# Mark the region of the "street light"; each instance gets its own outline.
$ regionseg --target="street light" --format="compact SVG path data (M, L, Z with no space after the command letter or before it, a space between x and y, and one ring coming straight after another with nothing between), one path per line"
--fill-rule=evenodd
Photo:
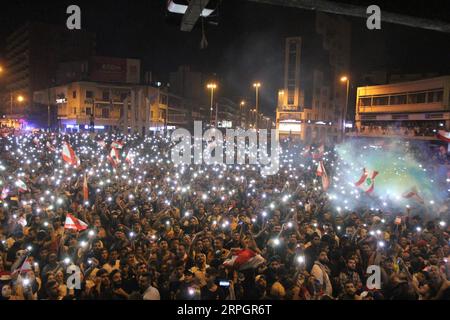
M10 114L13 114L13 105L14 97L12 93L10 95ZM21 103L26 100L25 99L24 96L20 95L19 94L16 98L16 101L20 103Z
M255 87L256 99L256 115L255 124L255 128L258 129L258 116L259 104L258 106L259 98L259 88L261 87L261 83L257 82L253 84L254 89Z
M214 98L214 91L217 87L218 86L214 83L209 83L208 85L207 83L207 88L211 90L211 94L210 109L210 125L212 121L213 104Z
M242 116L243 112L242 111L245 106L245 102L243 99L240 103L240 117L239 121L241 126L242 126Z
M342 127L342 131L343 137L344 139L345 133L345 129L347 112L348 108L349 92L349 77L347 76L342 76L340 80L343 84L345 81L346 85L346 100L345 104L343 117L342 121L343 121Z

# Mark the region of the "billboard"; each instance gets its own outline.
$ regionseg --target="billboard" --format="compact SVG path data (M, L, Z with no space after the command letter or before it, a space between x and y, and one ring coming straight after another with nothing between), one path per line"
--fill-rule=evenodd
M134 59L128 59L108 57L104 57L96 56L91 59L90 64L90 78L92 81L105 82L130 83L140 83L140 60Z

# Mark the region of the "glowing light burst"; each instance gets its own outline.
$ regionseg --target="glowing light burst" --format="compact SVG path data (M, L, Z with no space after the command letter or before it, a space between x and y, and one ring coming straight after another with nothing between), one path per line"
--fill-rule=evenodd
M350 209L356 208L364 202L374 207L379 206L390 207L404 205L412 200L405 199L402 195L416 186L421 197L429 201L444 201L446 195L442 193L437 193L435 182L438 178L431 170L427 170L414 156L412 152L406 152L407 145L403 142L393 141L382 146L374 146L363 140L357 141L353 140L336 146L339 161L334 163L336 172L333 178L334 183L329 192L333 194L341 193L339 199L334 195L328 197L337 205L343 205L348 199ZM363 191L355 188L354 183L359 180L364 168L379 171L374 182L375 187L370 198L366 196L358 197ZM353 199L345 196L352 195Z

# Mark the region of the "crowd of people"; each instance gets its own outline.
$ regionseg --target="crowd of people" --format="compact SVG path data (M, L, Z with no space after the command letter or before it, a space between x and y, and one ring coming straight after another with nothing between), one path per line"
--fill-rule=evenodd
M0 138L0 180L2 191L0 210L0 283L2 300L157 300L161 299L188 300L329 300L433 300L450 298L449 233L448 222L450 202L442 203L448 209L425 213L423 206L412 203L408 208L372 209L364 204L364 193L356 209L336 211L335 206L318 181L316 173L317 158L304 153L303 146L292 142L282 145L280 172L270 176L262 176L257 165L175 165L170 160L171 141L164 137L81 133L38 133ZM61 157L62 141L68 141L79 159L79 165L68 165ZM333 176L333 165L339 159L333 147L328 146L324 163L329 176ZM120 149L121 163L114 163L108 158L112 142ZM64 228L68 215L80 225L87 224L86 228ZM135 156L129 161L124 160L131 149Z
M417 122L411 121L410 122L400 123L396 123L388 125L386 124L379 124L375 122L363 125L358 129L355 128L355 131L360 134L373 135L387 136L426 137L431 137L436 136L438 130L443 130L443 123L438 121L433 122L427 121L415 121Z

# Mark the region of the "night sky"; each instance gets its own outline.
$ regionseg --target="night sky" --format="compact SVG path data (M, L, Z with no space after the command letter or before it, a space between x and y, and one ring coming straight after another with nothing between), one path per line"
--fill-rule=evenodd
M151 70L158 81L168 81L168 72L176 70L179 65L188 64L195 70L205 72L218 80L222 94L238 101L245 96L253 99L252 81L257 80L262 81L261 98L262 111L273 115L278 88L282 87L284 38L310 32L314 27L314 13L310 11L256 4L242 0L223 0L215 20L219 22L217 26L205 23L208 49L200 50L201 31L200 24L190 33L180 32L180 17L168 15L165 8L166 0L90 1L31 1L15 0L2 3L0 15L0 57L4 54L5 37L20 25L29 20L65 25L67 17L66 8L71 4L80 5L82 13L82 29L97 33L97 55L142 58L144 70ZM383 23L381 31L368 31L365 19L347 18L352 24L352 50L350 75L356 80L369 71L382 69L397 73L432 72L450 75L450 34L428 31ZM384 10L424 17L432 19L450 20L450 1L435 0L421 1L356 1L348 0L343 2L368 5L377 4ZM365 84L359 82L352 85Z

